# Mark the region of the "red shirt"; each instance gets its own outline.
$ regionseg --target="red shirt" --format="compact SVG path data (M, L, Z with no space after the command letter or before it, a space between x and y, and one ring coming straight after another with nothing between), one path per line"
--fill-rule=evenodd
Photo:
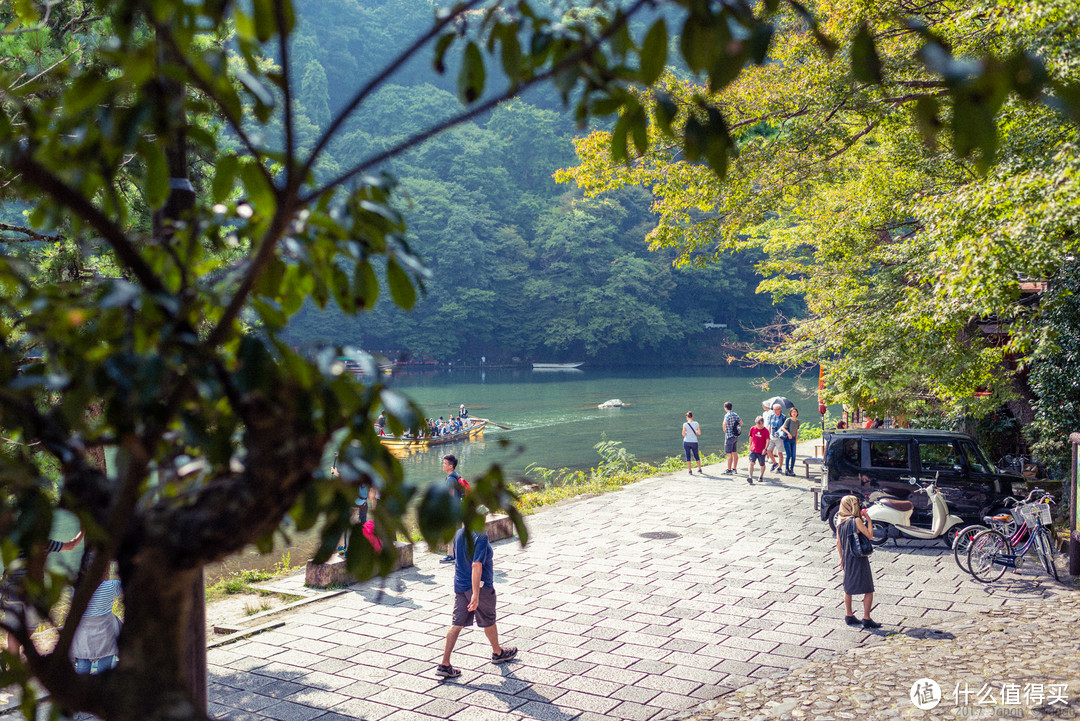
M750 451L756 453L763 453L765 449L770 436L768 429L754 425L749 432L750 438Z

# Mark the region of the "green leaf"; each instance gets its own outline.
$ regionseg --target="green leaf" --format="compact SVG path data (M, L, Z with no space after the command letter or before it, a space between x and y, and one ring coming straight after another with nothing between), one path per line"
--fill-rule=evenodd
M295 27L296 19L294 8L291 0L276 0L281 3L284 27L280 28L282 34L286 35L290 34Z
M33 4L32 0L15 0L14 5L15 13L23 25L30 26L39 22L39 16Z
M681 53L690 69L695 72L705 71L712 63L715 53L715 49L719 47L722 39L716 27L714 18L710 15L704 15L692 13L686 18L680 40Z
M253 17L256 37L261 42L267 42L274 34L276 26L276 20L274 15L273 0L252 0Z
M485 70L480 48L473 42L468 42L463 55L462 64L458 78L458 96L466 104L470 104L476 101L483 93L485 81Z
M440 36L436 44L433 62L433 66L436 72L441 75L445 73L445 55L456 37L456 34L451 32Z
M924 142L931 148L936 147L936 138L943 126L939 113L940 106L938 100L932 97L921 97L916 100L914 111L916 124Z
M221 156L216 165L211 189L213 202L222 203L229 199L234 188L237 174L239 169L239 160L236 155L231 154Z
M266 217L272 216L276 206L275 195L257 161L250 160L242 164L240 174L247 200L258 213Z
M379 287L377 277L371 263L365 260L357 263L354 275L354 295L358 308L373 308L379 295Z
M651 85L659 79L663 72L667 62L668 40L668 33L665 20L661 17L648 32L643 42L640 57L641 68L640 75L640 81L646 85Z
M166 157L160 146L156 143L147 143L144 152L144 158L146 165L146 185L145 192L146 200L151 209L158 209L162 207L168 198L170 190L169 185L169 172Z
M516 26L507 26L501 40L501 60L504 71L512 85L517 85L521 78L521 60L522 50L518 39Z
M391 258L387 263L387 281L395 304L406 310L411 309L415 304L417 296L415 287L408 275L401 267L395 259Z
M768 57L768 53L772 38L775 32L775 28L771 23L759 22L754 27L749 42L749 51L750 57L756 64L761 65L765 63Z
M1016 93L1026 100L1036 100L1042 92L1048 79L1048 74L1044 63L1037 57L1027 52L1019 51L1008 59L1006 65L1010 76L1011 86Z
M861 23L853 39L851 51L851 64L854 77L861 82L876 84L880 84L883 80L881 60L877 52L873 38L866 23Z
M673 135L673 131L672 126L677 116L678 108L672 99L671 96L665 93L658 93L655 98L654 111L656 117L656 121L661 131L669 137Z

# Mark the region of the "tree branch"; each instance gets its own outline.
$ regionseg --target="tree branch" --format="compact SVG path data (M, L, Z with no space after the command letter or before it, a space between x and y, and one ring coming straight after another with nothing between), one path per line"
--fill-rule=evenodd
M449 24L485 0L470 0L457 8L455 12L438 21L431 29L416 40L393 60L377 75L361 88L345 107L337 115L319 139L299 174L302 177L306 177L329 142L349 117L373 91L377 89L419 50Z
M546 81L564 69L573 66L592 54L610 37L619 31L624 24L645 6L651 4L651 0L638 0L635 4L626 10L617 21L608 26L593 42L576 52L569 55L546 71L508 89L500 95L472 109L411 137L394 147L362 162L300 199L300 203L309 203L331 188L344 183L373 166L377 165L449 129L483 114L537 84Z
M166 290L161 281L137 251L123 230L77 190L68 185L56 175L33 159L26 150L12 155L12 167L22 173L28 182L87 221L110 245L123 266L130 270L148 292L152 294L162 293Z
M64 238L60 235L48 235L40 233L28 227L22 226L18 226L0 222L0 232L10 232L22 234L28 237L22 238L3 238L4 242L28 242L35 241L58 242Z
M288 38L285 28L286 24L284 13L283 0L276 0L274 4L275 19L278 26L279 38L279 52L281 59L283 81L281 85L283 94L286 150L285 168L286 184L291 185L294 177L295 153L295 143L291 85L290 58Z
M212 84L205 79L190 62L187 56L180 48L171 32L169 26L156 22L154 18L148 15L148 20L152 23L159 38L165 41L173 52L174 58L187 72L194 86L211 99L241 143L252 157L261 161L263 156L243 127L241 119L234 116L226 105L215 92ZM261 173L269 186L274 187L274 178L260 161L258 165Z

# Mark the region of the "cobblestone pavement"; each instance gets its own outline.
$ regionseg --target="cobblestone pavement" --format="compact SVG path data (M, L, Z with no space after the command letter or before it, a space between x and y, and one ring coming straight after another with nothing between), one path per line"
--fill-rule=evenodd
M1080 719L1080 602L1074 594L1025 604L1022 608L984 610L942 625L945 632L935 639L902 634L889 637L885 643L849 650L828 661L808 664L780 679L766 681L739 690L710 704L709 708L686 717L698 721L718 719L832 721L836 719L997 718ZM932 708L920 709L912 701L913 686L916 700ZM923 680L929 679L939 686L937 692Z
M445 683L433 675L450 617L452 569L430 554L417 553L417 566L394 575L382 590L376 580L284 616L285 626L209 651L211 714L233 721L371 719L535 720L654 719L682 715L722 697L742 699L735 716L721 703L713 717L764 716L769 705L791 703L790 717L840 718L864 716L870 696L890 687L886 679L846 700L840 687L824 699L851 711L822 712L821 696L770 678L804 667L826 674L856 659L886 657L899 648L911 659L921 639L944 658L968 652L927 637L948 636L950 624L970 623L971 613L1019 610L1028 602L1065 595L1068 587L1031 575L1014 576L989 588L963 575L942 543L904 541L878 549L871 558L877 585L875 618L885 626L874 634L845 627L834 539L815 513L806 479L766 475L766 483L751 485L709 466L704 475L681 472L645 481L611 494L560 504L528 518L531 537L526 549L512 539L494 544L500 640L521 649L518 663L490 665L490 649L477 629L465 630L453 657L463 676ZM1011 648L1021 661L1029 651L1010 635L1007 649L998 643L976 648L978 662L996 671ZM911 677L895 676L891 681L904 696ZM915 708L904 699L894 702L897 716ZM727 695L749 686L751 695Z

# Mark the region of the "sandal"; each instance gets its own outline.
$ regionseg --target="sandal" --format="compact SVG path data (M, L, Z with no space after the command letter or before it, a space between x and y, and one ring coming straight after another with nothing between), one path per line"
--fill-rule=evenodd
M498 664L503 663L512 659L517 655L517 648L509 647L503 647L499 654L492 654L492 663Z
M460 677L462 672L451 665L438 665L436 669L436 675L447 679Z

